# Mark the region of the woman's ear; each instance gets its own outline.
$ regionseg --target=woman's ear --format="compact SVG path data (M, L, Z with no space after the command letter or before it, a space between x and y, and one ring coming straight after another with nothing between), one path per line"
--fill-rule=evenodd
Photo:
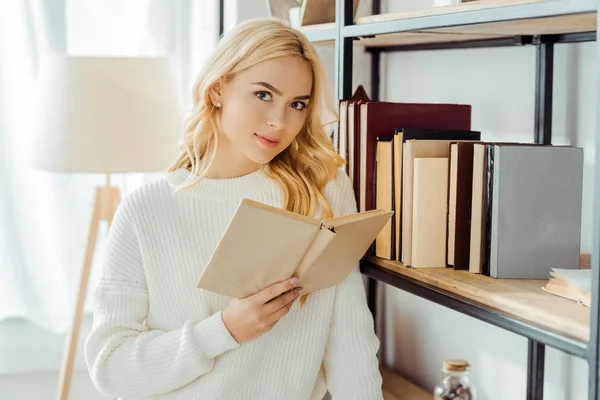
M220 79L214 83L210 88L209 93L213 106L220 108L222 105L222 96L223 98L222 91L223 89L222 80Z

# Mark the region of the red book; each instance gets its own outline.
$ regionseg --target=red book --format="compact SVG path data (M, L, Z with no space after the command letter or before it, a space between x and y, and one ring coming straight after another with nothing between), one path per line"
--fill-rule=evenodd
M458 104L399 103L387 102L367 102L360 105L359 123L354 124L360 128L354 130L355 156L355 164L354 185L360 210L370 210L374 208L373 197L373 176L375 161L375 153L377 137L394 135L397 128L453 129L458 130L471 130L471 106ZM364 184L360 185L363 178L365 180ZM364 191L364 196L359 195Z

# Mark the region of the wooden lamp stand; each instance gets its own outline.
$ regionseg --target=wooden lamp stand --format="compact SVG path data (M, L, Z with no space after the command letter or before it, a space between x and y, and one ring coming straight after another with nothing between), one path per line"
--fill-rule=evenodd
M57 400L68 400L71 385L74 363L83 313L88 284L98 231L100 221L107 221L109 230L120 200L120 192L118 188L110 186L110 174L106 174L106 187L97 187L92 218L85 257L82 270L75 312L72 326L67 338L59 380L57 396Z

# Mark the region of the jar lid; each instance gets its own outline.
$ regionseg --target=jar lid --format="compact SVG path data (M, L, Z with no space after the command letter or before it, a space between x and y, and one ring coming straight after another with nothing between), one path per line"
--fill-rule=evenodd
M469 364L466 360L462 359L446 359L444 360L443 361L443 365L444 369L450 372L461 372L466 371L469 366Z

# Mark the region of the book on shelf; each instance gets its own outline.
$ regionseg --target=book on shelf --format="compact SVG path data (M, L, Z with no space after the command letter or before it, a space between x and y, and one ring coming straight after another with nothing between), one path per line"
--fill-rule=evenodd
M441 157L415 157L414 162L414 177L412 222L413 228L410 236L412 240L410 265L416 268L435 267L444 267L446 255L446 234L448 175L448 159Z
M474 145L473 153L471 197L471 216L469 249L469 272L489 275L489 269L484 271L484 267L485 253L484 255L486 228L485 211L487 203L491 188L488 188L487 162L487 147L494 144L512 146L523 145L536 146L537 144L510 142L482 142Z
M568 269L552 268L550 273L551 277L545 286L542 287L543 290L552 294L572 300L590 308L591 300L591 269Z
M445 183L443 192L436 194L443 197L443 218L421 220L415 217L414 206L416 202L429 201L429 199L422 197L422 193L414 191L415 185L423 186L427 184L419 180L429 180L430 174L416 176L415 171L415 160L421 158L441 158L448 164L450 144L458 139L451 137L447 140L408 140L404 144L402 179L402 263L414 267L420 267L412 258L413 252L423 253L428 251L426 242L420 241L413 243L414 234L425 235L432 235L436 237L443 233L444 242L441 246L436 241L434 251L438 256L443 254L442 258L437 257L435 264L420 265L430 267L446 267L446 243L447 207L448 191L447 187L448 173L447 166L442 170L438 170L439 179L443 179ZM420 208L420 217L424 216ZM438 166L442 164L438 162Z
M243 198L196 284L200 288L235 298L243 298L258 292L271 284L296 276L300 279L296 285L302 287L305 295L340 284L352 271L393 214L392 210L375 210L322 220L298 214Z
M489 186L488 161L488 148L492 145L519 146L540 146L540 144L512 142L482 142L474 145L473 154L472 177L471 219L469 249L469 271L473 273L477 273L489 275L489 268L485 267L486 260L485 249L486 237L487 233L486 226L490 222L486 220L486 213L488 201L491 195L491 186Z
M395 210L395 192L394 159L395 155L394 148L394 136L377 137L376 154L376 163L375 172L376 176L375 183L375 205L377 209L384 209ZM396 218L390 218L375 240L375 256L396 260L396 248L395 244L396 234Z
M412 243L411 239L412 235L412 207L413 201L412 197L413 173L413 169L414 159L412 159L412 152L409 148L409 155L407 160L405 153L407 147L413 147L406 142L421 140L435 140L434 145L442 149L433 157L443 157L448 158L446 148L450 142L456 140L476 141L480 140L481 133L479 131L452 129L396 128L395 138L398 140L397 152L396 157L398 160L395 173L397 186L396 213L396 225L398 230L397 239L397 249L398 260L401 260L408 265L412 265L412 261L410 257ZM424 153L421 157L428 157ZM405 195L409 196L405 201Z
M350 104L360 103L370 101L370 99L363 85L359 85L353 90L352 100L340 100L339 107L339 119L337 140L333 143L338 152L346 162L345 168L347 173L352 180L353 169L353 165L350 164L354 159L349 157L349 153L354 151L353 143L350 143L349 130L353 132L354 110L354 105L349 109ZM349 112L352 112L353 117L349 118Z
M402 213L402 172L403 148L405 140L426 139L439 139L446 138L479 140L481 133L476 131L411 128L398 128L393 136L376 137L375 177L374 181L373 200L376 208L393 209L395 213L393 218L380 233L376 241L375 255L393 260L401 260L402 232L401 227L402 221L400 217ZM447 191L445 188L442 197L445 197ZM447 174L443 172L441 176L445 178ZM425 209L421 207L419 211L421 212ZM437 170L436 175L441 172Z
M444 140L410 139L403 142L403 133L410 137L410 129L398 129L394 137L377 137L374 200L376 206L384 205L395 210L395 217L380 234L375 255L393 260L399 257L405 265L418 268L451 266L455 269L463 269L497 278L544 279L551 268L577 268L579 264L583 162L582 148L522 143L490 143L477 140L461 140L440 130L438 137L452 137ZM398 213L401 213L401 227L398 226ZM480 132L466 130L467 135ZM401 170L398 164L399 158L402 162Z
M358 87L352 100L341 100L340 107L339 139L336 144L339 154L346 160L346 170L353 183L354 190L359 211L366 211L374 208L374 195L373 191L376 144L377 137L394 136L398 128L445 129L470 130L471 109L470 105L456 104L430 103L402 103L370 101L364 91ZM401 251L396 251L398 258Z
M475 142L456 142L450 144L449 170L448 211L447 256L447 265L457 270L469 270L469 257L472 196L473 164L473 151Z
M581 148L569 146L557 146L513 143L509 144L488 143L474 145L473 195L470 270L497 278L546 279L551 268L578 269L580 249L583 160L583 152Z
M360 212L373 209L373 183L374 175L376 138L395 134L397 128L415 128L470 130L471 121L471 106L459 104L375 102L360 103L360 111L358 117L358 125L354 120L355 145L355 171L354 178L358 185L358 203Z

